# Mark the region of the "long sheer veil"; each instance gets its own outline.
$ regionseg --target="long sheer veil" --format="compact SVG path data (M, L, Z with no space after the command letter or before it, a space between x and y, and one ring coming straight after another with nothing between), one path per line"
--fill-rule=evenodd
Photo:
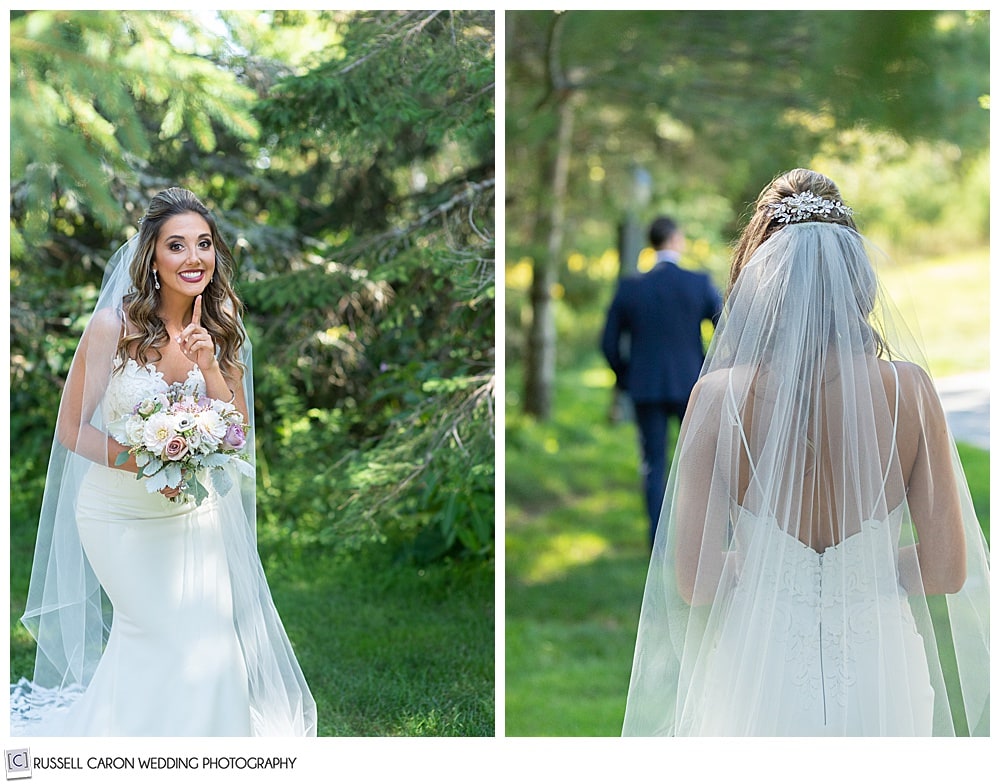
M833 735L858 731L847 719L864 693L864 734L989 734L989 553L938 396L874 273L875 250L855 229L834 223L804 222L781 227L753 253L732 288L685 417L668 484L644 592L623 729L624 735L782 735L788 714L812 693L822 700Z
M37 643L33 681L12 687L11 721L28 727L52 709L72 703L91 681L107 640L113 613L84 552L76 526L75 504L83 478L93 463L109 465L108 439L104 413L105 393L114 365L118 339L122 332L122 302L135 287L132 261L137 251L139 234L134 236L114 253L107 264L99 297L79 344L64 387L48 466L26 607L21 620ZM230 491L219 504L232 596L235 626L248 670L252 734L260 736L314 736L316 732L316 707L270 594L257 549L255 481L234 471L230 473L240 492ZM239 358L243 368L243 390L249 414L248 453L255 463L252 346L247 338Z

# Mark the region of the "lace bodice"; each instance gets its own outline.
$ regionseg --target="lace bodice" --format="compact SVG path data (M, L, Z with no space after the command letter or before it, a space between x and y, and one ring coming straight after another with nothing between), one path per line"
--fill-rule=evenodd
M113 373L108 383L102 406L102 412L105 426L131 412L136 404L145 398L158 393L166 392L172 386L163 379L163 375L151 362L141 366L135 359L128 358L120 372ZM180 383L181 387L202 395L206 394L206 384L200 370L196 364L188 373L187 379ZM115 364L116 369L123 366L117 358Z
M888 513L885 520L871 519L861 522L860 530L821 552L816 551L782 529L773 518L755 515L740 507L735 543L744 563L762 565L756 578L781 586L783 592L793 596L822 597L822 603L839 605L856 597L870 597L875 593L897 597L901 590L898 581L896 560L903 513L903 504ZM775 546L775 538L781 542L780 549Z
M785 670L808 698L803 707L835 700L843 706L854 683L857 657L866 644L875 644L890 626L900 630L894 634L915 633L915 626L898 574L897 563L903 508L901 504L883 520L873 519L862 522L860 530L820 553L782 530L772 518L755 516L743 510L736 540L741 554L742 567L733 596L737 605L751 605L757 591L776 598L773 610L773 626L764 635L786 652Z

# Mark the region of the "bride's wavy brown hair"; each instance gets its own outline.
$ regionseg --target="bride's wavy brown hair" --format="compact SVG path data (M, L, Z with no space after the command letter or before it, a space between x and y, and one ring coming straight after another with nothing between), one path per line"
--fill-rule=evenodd
M155 247L163 224L171 217L186 213L195 213L203 217L210 229L216 262L213 277L203 292L201 322L216 344L220 368L227 378L233 378L237 369L244 370L238 358L246 336L240 321L244 308L231 285L235 263L228 245L219 234L214 216L191 191L173 186L156 194L152 199L141 221L137 247L131 264L130 275L134 291L124 298L123 306L128 328L119 340L117 353L123 364L129 356L144 364L163 355L158 350L170 340L166 328L157 313L159 294L155 287L152 267L155 256Z

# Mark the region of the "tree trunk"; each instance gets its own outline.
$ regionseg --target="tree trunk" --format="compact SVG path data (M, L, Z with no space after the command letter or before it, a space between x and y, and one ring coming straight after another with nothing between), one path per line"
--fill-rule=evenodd
M528 332L525 383L524 411L539 419L547 419L551 413L555 379L556 349L556 334L553 292L557 279L563 244L565 209L573 123L572 93L561 98L556 105L556 136L548 167L543 169L539 203L539 219L535 227L536 247L545 247L545 253L534 259L530 293L531 321Z

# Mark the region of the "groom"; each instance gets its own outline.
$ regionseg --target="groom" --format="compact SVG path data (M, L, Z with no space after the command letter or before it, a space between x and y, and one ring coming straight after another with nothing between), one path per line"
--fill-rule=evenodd
M616 376L616 387L628 394L633 403L642 453L645 500L650 526L650 546L654 539L666 481L666 458L669 422L671 418L682 420L690 393L699 375L705 356L701 330L702 321L709 320L717 324L722 308L721 296L706 273L684 270L677 265L686 244L684 234L670 217L660 217L650 225L649 240L658 258L651 271L621 279L608 312L601 344L602 352Z

